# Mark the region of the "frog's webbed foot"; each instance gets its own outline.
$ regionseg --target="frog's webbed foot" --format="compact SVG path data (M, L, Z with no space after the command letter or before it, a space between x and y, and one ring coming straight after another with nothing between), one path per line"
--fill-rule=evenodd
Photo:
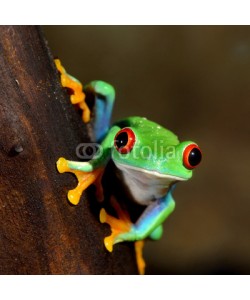
M94 170L90 171L86 171L74 169L70 168L69 166L71 162L67 160L64 158L60 158L57 162L57 168L60 173L69 172L73 173L77 177L78 183L77 188L73 189L68 192L68 199L72 204L76 205L79 203L81 195L86 188L92 184L97 184L97 194L98 192L100 198L103 198L102 193L101 182L101 178L103 174L104 170L103 168L98 168ZM83 168L84 166L88 167L88 163L81 163L74 162L76 163Z
M67 73L65 69L62 65L59 59L55 59L56 69L60 72L61 78L61 82L62 86L70 90L71 95L70 96L71 103L75 105L78 105L81 110L83 111L82 114L82 118L84 122L85 123L89 122L90 118L90 110L85 101L85 96L81 82L79 81L75 78Z
M118 219L108 214L107 213L104 208L101 209L100 214L100 222L109 224L111 228L111 235L104 238L104 242L106 249L111 252L113 251L113 245L120 242L125 241L136 241L136 236L134 226L131 221L129 215L126 211L122 209L116 200L112 197L111 201L114 208L118 216ZM135 251L139 274L143 275L145 271L145 262L142 254L144 242L145 241L141 240L135 242Z
M122 241L124 240L119 237L122 235L130 232L133 224L132 224L130 219L128 213L122 209L118 203L112 197L112 205L117 213L118 217L119 218L116 218L108 214L107 213L104 208L101 209L100 214L100 222L109 224L111 228L111 235L107 237L105 237L104 242L106 249L111 252L113 251L113 245Z

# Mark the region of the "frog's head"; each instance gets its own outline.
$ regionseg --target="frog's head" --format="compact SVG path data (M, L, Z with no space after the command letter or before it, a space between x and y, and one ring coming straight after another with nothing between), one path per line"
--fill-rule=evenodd
M200 163L202 155L200 150L197 144L191 141L179 142L177 136L170 131L155 123L147 120L145 118L133 117L124 125L129 125L118 131L114 139L114 147L112 153L112 158L116 165L121 169L131 170L131 169L150 174L155 174L156 177L163 177L168 178L172 181L186 180L192 177L193 169Z

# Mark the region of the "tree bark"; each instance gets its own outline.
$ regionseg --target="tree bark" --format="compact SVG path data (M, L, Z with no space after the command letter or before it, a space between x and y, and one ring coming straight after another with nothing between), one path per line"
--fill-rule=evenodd
M87 126L81 121L81 117L70 103L69 97L60 84L59 75L55 67L52 56L48 48L40 28L33 26L0 26L0 128L1 132L0 151L0 274L137 274L137 269L133 243L122 243L115 246L112 254L105 249L103 242L104 237L110 234L109 225L99 223L99 207L91 190L84 194L78 206L71 206L66 198L67 191L76 186L76 179L70 173L60 174L56 171L56 161L61 156L70 159L77 160L75 152L76 146L80 143L90 141L91 126Z

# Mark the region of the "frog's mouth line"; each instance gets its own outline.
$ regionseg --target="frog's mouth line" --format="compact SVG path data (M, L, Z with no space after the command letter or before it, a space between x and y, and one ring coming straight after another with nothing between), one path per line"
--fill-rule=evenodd
M124 164L118 163L116 162L117 167L122 170L126 169L127 170L135 171L143 173L147 175L148 173L149 177L161 178L164 179L168 179L172 181L185 181L188 179L181 177L175 176L167 174L160 173L156 171L153 171L137 167Z

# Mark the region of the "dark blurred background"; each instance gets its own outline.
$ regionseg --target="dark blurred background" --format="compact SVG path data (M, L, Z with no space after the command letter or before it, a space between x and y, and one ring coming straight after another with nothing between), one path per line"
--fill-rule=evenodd
M250 274L250 197L249 180L250 156L249 152L250 144L250 26L44 26L44 31L53 54L61 59L68 72L76 77L84 84L94 79L100 79L110 83L116 88L117 96L113 117L114 120L133 115L144 116L163 125L177 134L181 140L192 140L197 142L203 151L204 158L202 164L195 170L193 178L187 182L178 184L174 194L176 201L176 210L164 224L164 236L159 242L146 242L145 253L148 274Z

